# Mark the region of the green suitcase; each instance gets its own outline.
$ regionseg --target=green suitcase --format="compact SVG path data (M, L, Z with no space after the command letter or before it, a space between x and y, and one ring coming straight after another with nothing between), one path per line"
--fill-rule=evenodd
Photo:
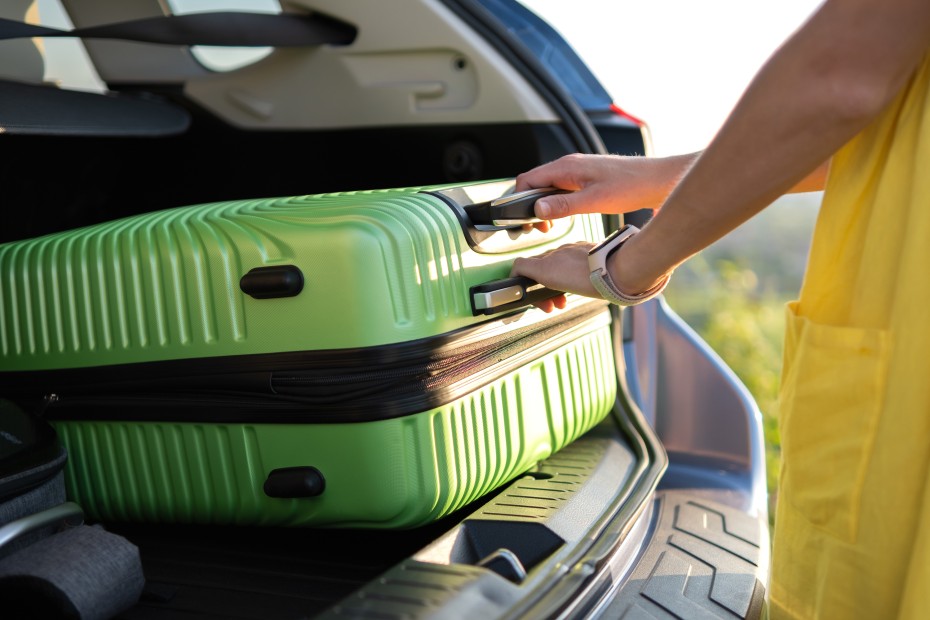
M617 379L606 303L570 295L565 311L546 315L529 304L537 296L553 293L507 279L514 258L580 240L603 238L600 216L573 216L546 233L519 227L531 213L534 196L512 195L513 180L215 203L156 212L0 246L0 387L53 422L70 455L65 481L69 494L92 518L126 521L337 527L402 528L419 526L443 517L529 470L599 422L614 405Z

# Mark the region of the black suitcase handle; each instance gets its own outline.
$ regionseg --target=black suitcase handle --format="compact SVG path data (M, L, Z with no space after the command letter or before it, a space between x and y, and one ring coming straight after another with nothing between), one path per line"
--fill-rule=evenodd
M537 302L564 294L563 291L547 288L533 280L523 276L517 276L488 282L471 287L470 293L473 315L490 315L531 305Z
M543 197L563 193L568 193L568 190L551 187L532 189L498 198L493 201L466 206L464 209L474 225L488 225L501 227L516 226L542 221L540 218L536 217L534 209L536 202Z

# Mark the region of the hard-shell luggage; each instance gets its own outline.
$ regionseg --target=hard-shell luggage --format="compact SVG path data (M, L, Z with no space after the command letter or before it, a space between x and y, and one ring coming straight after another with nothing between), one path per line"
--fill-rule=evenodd
M617 378L611 343L609 308L604 302L570 295L567 310L549 315L527 304L542 292L530 282L507 279L514 258L580 240L598 240L604 236L600 216L586 215L560 220L548 234L523 228L537 195L512 195L512 179L468 185L451 185L214 203L161 211L0 246L0 385L54 424L71 456L65 473L68 492L93 517L108 520L353 527L413 527L443 517L518 476L595 425L614 406Z

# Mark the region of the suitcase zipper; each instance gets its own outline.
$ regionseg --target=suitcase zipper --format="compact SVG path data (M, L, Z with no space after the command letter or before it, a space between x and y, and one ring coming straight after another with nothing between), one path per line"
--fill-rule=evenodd
M577 338L580 331L589 331L595 327L608 324L605 312L602 321L590 318L580 318L533 332L511 341L488 344L453 355L438 362L422 364L395 372L357 372L335 375L316 372L273 375L271 382L272 388L277 394L298 396L307 404L334 406L340 405L378 407L381 399L395 400L449 391L460 392L457 388L463 383L474 384L476 379L486 384L528 362ZM407 379L406 383L398 383L396 379Z
M149 420L153 421L297 423L302 422L356 422L399 417L444 405L568 343L609 323L611 315L604 304L588 304L554 319L491 339L450 348L439 357L423 356L415 363L402 359L377 370L323 369L316 363L308 370L290 370L267 373L268 392L251 392L221 389L207 385L189 389L172 389L165 382L154 381L143 390L109 395L55 392L58 398L46 401L46 418L54 420Z

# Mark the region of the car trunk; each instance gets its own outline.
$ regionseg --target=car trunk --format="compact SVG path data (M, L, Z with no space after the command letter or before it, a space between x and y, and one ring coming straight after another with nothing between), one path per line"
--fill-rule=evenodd
M613 338L619 398L609 418L517 479L439 521L412 529L242 527L106 521L100 525L134 542L140 549L147 583L143 597L120 618L407 618L636 616L671 617L758 617L768 556L764 504L760 499L758 414L730 373L658 302L631 311L613 310ZM508 178L570 152L646 154L641 126L582 108L544 65L491 12L508 3L449 0L441 5L488 44L502 63L521 75L550 110L547 117L519 120L511 118L317 127L262 127L261 105L232 122L213 115L209 91L192 98L180 80L120 79L123 67L146 66L148 54L108 53L110 42L92 42L87 47L100 68L115 98L181 109L190 122L180 131L159 121L160 131L101 135L92 131L5 133L0 140L6 159L0 172L5 213L0 242L29 238L152 211L221 200L280 197ZM94 10L82 15L80 7L97 4L71 1L76 25L95 22ZM377 10L328 0L322 3L356 12ZM465 36L442 44L468 48ZM223 83L224 76L210 76L203 84ZM230 91L218 91L215 101L225 102ZM406 44L428 45L410 36Z

